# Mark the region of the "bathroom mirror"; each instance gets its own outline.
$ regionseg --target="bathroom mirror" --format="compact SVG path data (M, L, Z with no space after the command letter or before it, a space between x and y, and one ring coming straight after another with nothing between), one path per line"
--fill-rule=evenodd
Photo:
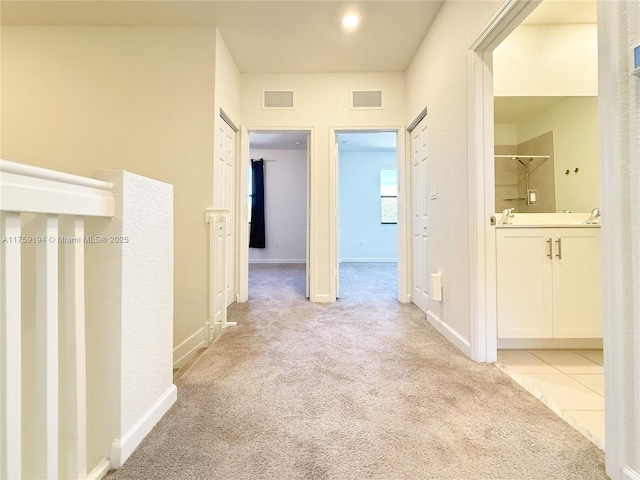
M496 212L513 207L515 212L538 213L549 213L565 211L578 212L589 212L600 204L599 152L596 96L534 97L498 97L494 98L495 118L495 190Z

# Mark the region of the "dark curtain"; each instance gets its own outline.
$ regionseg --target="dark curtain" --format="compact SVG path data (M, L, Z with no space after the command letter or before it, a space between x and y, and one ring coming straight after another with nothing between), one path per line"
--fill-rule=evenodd
M251 160L252 176L252 190L253 192L251 204L251 219L249 245L250 248L266 248L265 233L265 228L264 177L264 159L259 160Z

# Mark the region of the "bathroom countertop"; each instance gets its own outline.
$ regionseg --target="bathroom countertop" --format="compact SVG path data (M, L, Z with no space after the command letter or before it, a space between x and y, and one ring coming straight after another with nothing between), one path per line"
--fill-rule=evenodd
M591 214L587 212L569 213L520 213L516 212L511 219L511 223L507 224L502 224L498 222L502 217L502 213L496 213L495 217L497 221L496 227L501 228L600 228L600 224L587 224L586 221L590 218Z

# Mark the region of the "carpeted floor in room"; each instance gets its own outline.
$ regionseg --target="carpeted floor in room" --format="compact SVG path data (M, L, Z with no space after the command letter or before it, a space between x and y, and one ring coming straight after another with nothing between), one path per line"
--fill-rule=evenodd
M250 301L230 307L230 319L239 325L226 330L178 381L178 400L119 471L110 473L108 479L388 479L527 479L604 479L604 453L493 365L473 363L432 328L418 308L396 302L396 267L392 264L343 264L341 268L341 297L335 304L313 304L305 299L304 265L252 265L250 273Z

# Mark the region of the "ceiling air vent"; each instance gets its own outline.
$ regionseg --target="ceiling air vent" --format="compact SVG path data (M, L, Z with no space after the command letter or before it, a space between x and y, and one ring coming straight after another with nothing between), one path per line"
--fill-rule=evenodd
M291 90L263 90L262 107L264 109L294 109L294 92Z
M363 90L359 91L352 91L352 109L383 109L383 94L382 90Z

